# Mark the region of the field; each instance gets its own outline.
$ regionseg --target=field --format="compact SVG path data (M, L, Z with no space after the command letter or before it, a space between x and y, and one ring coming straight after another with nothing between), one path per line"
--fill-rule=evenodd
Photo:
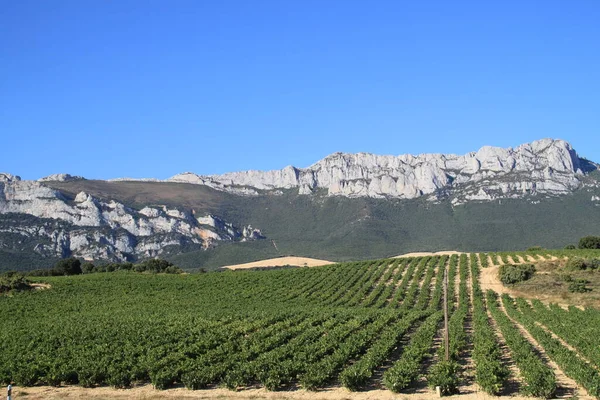
M540 302L523 283L502 290L491 272L501 264L535 261L542 276L554 273L569 256L600 256L597 252L541 250L537 252L439 255L388 259L305 268L175 275L155 275L120 272L40 279L48 288L0 297L0 312L5 321L0 328L0 382L15 381L19 398L163 398L397 398L434 398L435 386L466 399L489 394L507 396L600 398L600 311L594 308L566 307L566 303L584 298L556 295L558 306L551 297ZM443 274L448 270L449 344L443 342ZM595 303L596 280L590 279L590 303ZM451 359L443 362L446 345Z

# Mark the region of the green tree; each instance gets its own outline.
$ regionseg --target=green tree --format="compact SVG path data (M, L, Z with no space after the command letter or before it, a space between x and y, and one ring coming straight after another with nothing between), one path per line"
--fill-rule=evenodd
M82 274L81 263L77 258L72 257L70 258L62 259L57 262L53 268L55 275L75 275Z
M600 249L600 236L587 236L581 238L578 245L579 249Z

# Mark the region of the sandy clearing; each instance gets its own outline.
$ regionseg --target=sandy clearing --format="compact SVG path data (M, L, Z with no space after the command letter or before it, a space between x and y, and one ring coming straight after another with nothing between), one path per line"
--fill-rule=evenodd
M458 255L463 254L463 252L453 251L440 251L436 252L417 252L407 253L405 254L392 257L393 258L398 258L417 257L433 256L448 255L452 255L456 254Z
M262 388L258 389L251 389L234 392L220 388L192 391L182 388L171 389L162 391L153 389L150 384L130 389L115 389L108 387L101 387L92 389L75 386L68 386L59 388L46 386L21 388L16 386L13 390L13 397L17 399L42 400L75 399L129 399L142 400L175 399L237 399L303 400L428 400L437 397L434 391L427 388L408 394L396 394L386 390L372 390L360 392L351 392L344 388L330 388L314 392L299 390L275 392L269 392ZM490 396L482 392L475 392L451 396L444 398L460 400L498 400L497 396ZM533 398L518 396L510 396L510 400L532 400Z
M221 267L233 270L240 269L245 269L261 267L267 267L284 266L288 265L293 266L303 266L312 267L332 264L336 264L330 261L311 258L290 256L288 257L282 257L257 261L248 263L227 266Z

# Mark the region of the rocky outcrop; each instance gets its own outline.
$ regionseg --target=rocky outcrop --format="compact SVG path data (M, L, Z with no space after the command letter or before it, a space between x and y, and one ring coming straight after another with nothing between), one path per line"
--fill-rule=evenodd
M82 191L71 199L61 192L34 181L22 181L12 178L0 181L0 214L29 215L37 218L30 219L25 223L0 227L0 233L15 234L28 238L35 237L47 239L49 243L37 245L33 250L45 256L64 257L68 254L91 259L128 260L161 255L169 246L193 245L205 249L213 246L222 241L242 241L259 239L263 237L260 231L249 226L238 228L212 215L196 217L194 211L165 207L149 206L137 211L115 201L104 201ZM47 224L47 221L60 221L60 225Z
M271 171L250 171L229 173L221 175L201 176L188 172L171 177L168 181L206 185L221 190L252 196L262 191L297 188L300 194L310 194L319 189L325 189L330 196L387 198L385 197L410 199L425 196L433 200L452 195L455 203L477 200L484 201L502 197L512 197L538 193L557 194L570 192L581 186L582 162L569 143L562 140L543 139L514 148L502 148L486 146L477 151L462 156L438 154L383 156L366 153L351 154L335 153L304 169L289 166L281 170Z
M53 174L42 178L38 180L39 182L58 181L62 182L85 179L83 177L79 176L73 176L69 174L61 173L59 174Z

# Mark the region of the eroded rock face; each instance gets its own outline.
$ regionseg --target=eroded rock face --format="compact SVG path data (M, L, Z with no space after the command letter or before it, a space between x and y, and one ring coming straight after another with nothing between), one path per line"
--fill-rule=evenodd
M139 211L134 210L118 202L112 201L104 201L84 192L78 193L74 199L69 199L61 192L34 181L22 181L12 178L0 182L0 214L26 214L42 219L31 221L29 226L0 227L1 232L18 234L29 238L36 236L49 240L51 244L39 244L34 250L42 255L63 257L69 255L92 259L103 259L119 261L158 256L169 246L181 246L187 244L195 244L202 248L208 248L221 241L240 241L260 239L263 234L249 226L240 229L212 215L196 217L191 210L171 209L165 206L159 207L146 207ZM44 220L58 220L62 224L56 225L40 222Z
M411 199L426 195L437 197L436 193L460 190L457 201L480 200L491 200L502 194L510 197L527 193L542 193L559 194L573 191L581 185L580 177L582 173L579 158L569 143L562 140L544 139L514 148L482 147L479 151L460 156L456 155L433 154L389 156L382 156L365 153L351 154L335 153L304 169L289 167L275 171L248 171L208 176L200 176L189 172L172 177L167 181L182 182L206 185L220 190L249 195L255 194L257 190L269 190L298 188L300 194L311 194L317 189L326 189L328 194L335 196L383 198L387 197ZM511 183L501 183L508 179Z

